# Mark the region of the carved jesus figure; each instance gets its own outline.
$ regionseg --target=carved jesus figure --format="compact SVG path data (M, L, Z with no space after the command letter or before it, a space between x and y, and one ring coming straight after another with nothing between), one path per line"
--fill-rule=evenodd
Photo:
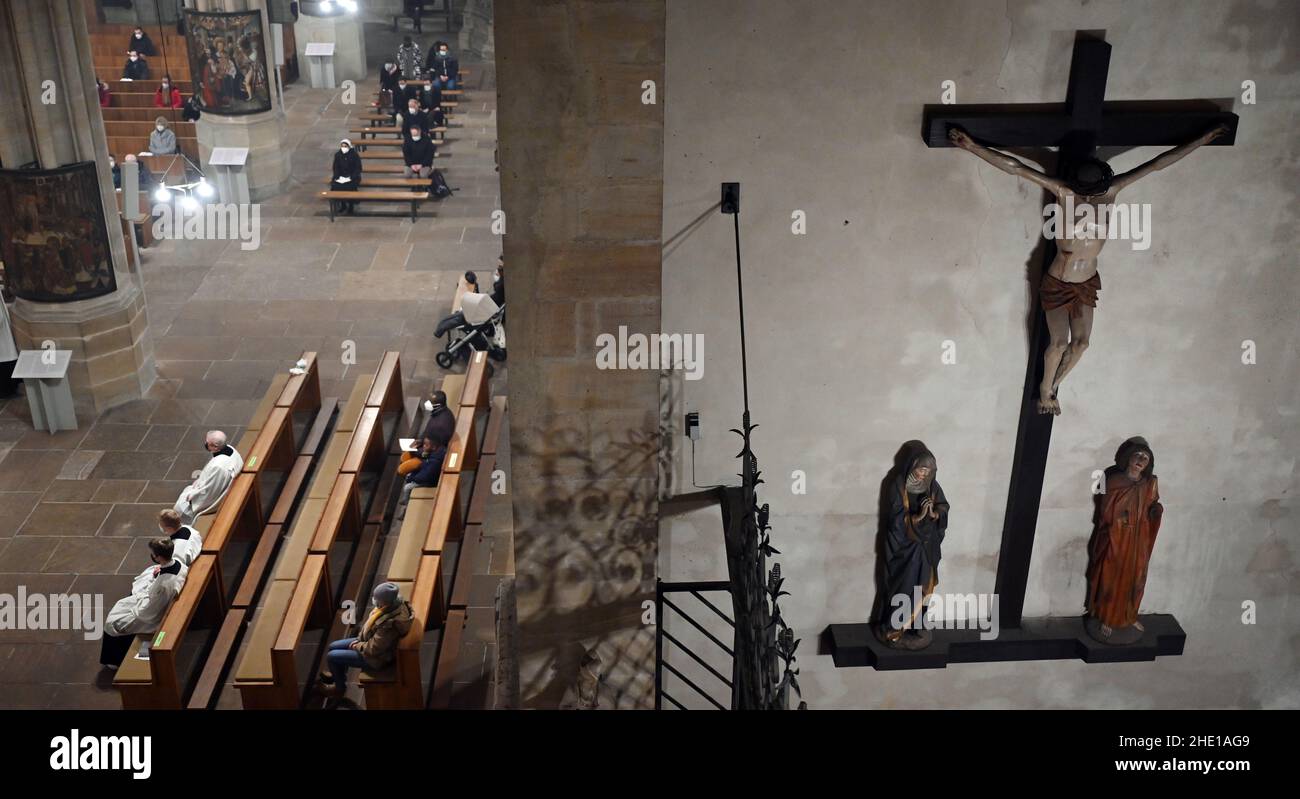
M1075 226L1075 219L1066 219L1071 232L1055 241L1057 252L1040 283L1040 297L1046 316L1050 339L1044 358L1043 376L1039 391L1038 412L1059 415L1061 410L1057 395L1060 383L1074 367L1088 346L1100 283L1097 260L1107 237L1106 228L1091 224ZM1012 156L977 144L965 131L955 127L949 131L949 139L958 147L974 154L1000 170L1035 183L1053 194L1058 205L1077 208L1087 218L1106 219L1119 192L1139 179L1174 164L1195 149L1225 133L1229 128L1220 124L1193 141L1166 152L1128 172L1115 176L1108 164L1100 159L1089 158L1075 164L1064 179L1053 178Z

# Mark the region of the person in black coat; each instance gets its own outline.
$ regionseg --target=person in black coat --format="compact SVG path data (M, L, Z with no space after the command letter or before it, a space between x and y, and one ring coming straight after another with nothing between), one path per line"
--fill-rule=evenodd
M408 178L418 177L423 178L429 178L432 174L432 161L437 153L430 137L417 126L413 126L407 129L407 136L403 144L402 149L405 166L404 174Z
M437 41L430 50L426 62L426 72L441 89L456 89L459 70L458 60L450 55L447 43L443 41Z
M392 91L397 88L401 79L401 74L395 63L389 62L384 64L380 74L380 79L381 91Z
M418 96L419 104L424 110L430 110L440 106L442 101L442 91L435 82L431 80L427 80L420 89Z
M446 405L447 399L444 391L439 390L432 393L431 399L433 406L429 419L424 430L423 437L432 441L436 445L445 447L449 442L454 432L456 422L453 413Z
M153 56L157 55L156 49L148 34L140 27L135 27L128 44L128 51L134 50L143 56Z
M505 303L504 274L504 265L503 256L499 256L494 278L491 294L492 301L499 307L503 307Z
M362 162L349 139L343 139L340 143L339 151L334 154L333 161L333 172L330 189L336 191L357 191L361 181L362 167ZM351 214L355 212L356 202L351 202L340 202L341 212Z
M122 78L133 80L149 80L150 73L147 61L135 51L129 51L127 60L123 69Z
M201 116L201 111L199 107L198 94L193 94L183 103L182 119L186 121L197 121Z
M419 84L409 81L402 77L390 94L391 110L395 123L400 124L396 122L396 118L405 112L411 99L415 99L417 106L419 105L420 89Z
M429 115L418 105L418 101L412 98L402 110L397 123L402 127L404 138L409 138L411 128L419 128L424 138L430 138L430 122Z

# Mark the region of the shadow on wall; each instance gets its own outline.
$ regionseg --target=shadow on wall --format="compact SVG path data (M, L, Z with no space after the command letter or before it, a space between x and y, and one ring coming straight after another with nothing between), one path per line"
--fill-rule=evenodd
M665 462L660 442L665 436L663 416L654 434L634 429L610 434L609 458L597 463L583 446L587 438L574 429L544 430L538 449L523 442L511 442L519 454L539 460L543 483L539 496L547 497L536 510L536 516L515 531L515 555L520 609L529 634L520 640L519 663L536 662L544 658L544 665L521 677L520 693L524 707L587 709L653 706L654 627L643 623L644 602L653 602L659 528L655 490L610 490L611 484L634 482L636 475L651 474ZM667 373L661 372L661 398L668 383ZM581 473L580 482L559 476Z

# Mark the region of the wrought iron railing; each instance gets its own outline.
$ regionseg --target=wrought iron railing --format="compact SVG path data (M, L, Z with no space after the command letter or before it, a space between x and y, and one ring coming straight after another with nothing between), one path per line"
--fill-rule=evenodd
M658 580L656 586L656 642L655 709L664 709L665 701L677 709L686 710L684 704L665 690L663 685L665 672L671 674L718 710L735 709L736 662L734 646L735 640L735 621L702 594L709 592L731 593L729 581L683 582L668 583ZM666 610L671 610L676 618L680 618L688 623L719 651L723 652L730 663L730 677L725 675L666 628ZM664 642L669 643L688 656L705 671L726 687L727 693L725 704L716 697L715 693L704 689L664 657ZM692 596L700 603L728 624L731 630L732 644L726 643L709 630L669 596L687 594Z

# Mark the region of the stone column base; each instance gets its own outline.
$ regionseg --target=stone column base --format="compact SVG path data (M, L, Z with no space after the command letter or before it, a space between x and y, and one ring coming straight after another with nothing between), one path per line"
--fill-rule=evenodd
M57 349L73 351L68 375L80 426L86 427L102 412L116 405L142 397L152 385L156 376L152 340L149 335L144 295L137 287L125 286L106 298L106 303L87 302L62 304L31 303L20 299L15 303L11 317L14 337L21 350L41 349L44 342L53 341Z
M195 124L196 134L200 151L201 167L210 179L215 179L215 170L207 165L214 147L248 147L249 153L244 169L248 179L251 202L259 202L286 191L290 179L291 155L285 141L286 125L284 115L276 108L269 112L242 116L223 116L205 112Z

